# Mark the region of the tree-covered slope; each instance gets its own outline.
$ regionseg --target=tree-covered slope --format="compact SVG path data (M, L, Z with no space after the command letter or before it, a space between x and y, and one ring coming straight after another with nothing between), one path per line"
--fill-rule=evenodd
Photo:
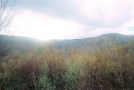
M0 35L1 46L0 48L1 50L5 48L11 50L9 51L14 51L29 52L27 51L34 49L32 48L37 48L42 46L46 46L50 47L51 46L58 49L63 50L67 50L71 48L76 49L81 49L86 51L87 52L93 52L97 50L103 50L107 48L107 49L112 48L119 45L123 45L127 43L134 38L134 36L126 35L117 34L113 33L109 33L111 34L105 34L100 36L94 37L85 38L81 39L64 40L57 40L43 41L31 38L26 37L12 36Z
M1 38L1 46L8 49L10 53L3 58L2 59L0 55L0 90L57 90L133 90L134 88L134 57L133 59L134 53L134 38L132 41L133 36L128 36L117 34L108 34L100 36L89 38L74 40L54 40L46 42L28 38L20 37L9 36L5 36ZM87 48L92 48L98 50L94 53L88 53L88 49L86 50L82 49L85 45ZM78 48L76 49L70 49L66 53L66 47L71 48ZM83 45L79 49L77 45ZM111 47L115 47L112 50ZM59 45L62 47L57 47ZM109 48L111 49L104 49Z
M77 49L82 49L88 51L94 51L96 48L97 50L100 49L102 50L108 48L112 48L119 45L123 45L127 43L133 39L134 37L134 36L128 35L124 35L120 34L110 33L111 34L106 34L99 36L95 37L91 37L82 39L66 40L54 40L50 42L53 43L54 46L60 49L70 48Z

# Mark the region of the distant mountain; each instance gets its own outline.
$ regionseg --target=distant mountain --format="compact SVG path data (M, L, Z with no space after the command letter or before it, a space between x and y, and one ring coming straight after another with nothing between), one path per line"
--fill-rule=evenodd
M119 45L123 45L128 43L130 40L134 39L134 36L129 35L125 35L113 33L108 33L110 34L104 34L100 36L94 37L85 38L81 39L64 40L59 40L43 41L31 38L25 37L16 36L12 36L0 35L0 45L1 45L0 49L2 50L3 48L7 48L11 51L20 51L26 53L24 52L28 52L33 49L41 46L46 46L50 47L50 46L54 47L58 49L65 50L67 50L71 48L76 49L76 50L79 49L85 50L87 52L92 52L98 50L103 50L107 48L108 49L113 48Z
M32 50L40 44L41 44L41 41L31 38L25 37L15 36L1 35L0 36L0 54L7 53L11 52L20 51L23 53L24 53L28 52Z
M62 49L66 48L81 49L88 51L87 52L99 50L97 49L102 50L103 50L107 48L107 49L115 47L115 46L127 44L128 42L134 38L134 36L130 35L125 35L113 33L108 33L110 34L104 34L100 36L87 38L80 39L66 40L55 40L51 42L56 48Z

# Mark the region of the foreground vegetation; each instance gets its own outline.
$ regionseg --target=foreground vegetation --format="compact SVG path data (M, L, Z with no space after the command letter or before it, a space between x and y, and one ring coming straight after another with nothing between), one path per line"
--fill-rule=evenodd
M0 63L0 90L133 90L134 88L134 57L133 59L134 53L134 47L132 42L129 44L125 45L116 47L116 48L107 49L103 50L92 53L88 53L82 50L76 49L77 50L72 49L68 49L67 51L56 49L52 47L47 47L37 48L25 54L17 51L3 58L1 58Z

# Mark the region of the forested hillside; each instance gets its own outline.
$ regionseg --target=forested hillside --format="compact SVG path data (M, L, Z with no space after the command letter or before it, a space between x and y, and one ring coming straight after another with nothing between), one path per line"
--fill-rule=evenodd
M81 39L69 40L59 40L45 41L41 41L29 38L20 37L12 36L0 36L1 44L1 49L5 50L5 54L0 56L0 89L3 90L133 90L134 88L134 57L133 59L134 53L134 37L125 35L115 34L107 34L96 37L93 37Z
M119 45L123 45L127 43L134 38L134 36L128 35L124 35L113 33L109 33L111 34L105 34L100 36L87 38L82 39L66 40L54 40L50 42L53 43L54 46L59 49L67 49L71 48L76 49L80 49L84 50L88 52L92 52L99 49L100 50L105 50L106 48L109 49L115 47Z
M0 40L5 47L6 48L7 48L11 51L15 51L28 52L28 51L33 49L36 48L41 48L43 46L53 47L61 50L67 51L67 50L72 48L73 49L81 49L87 52L93 52L97 50L103 50L113 48L119 45L124 45L126 44L134 38L134 36L126 35L117 34L113 33L109 33L111 34L105 34L100 36L87 38L81 39L64 40L57 40L43 41L31 38L26 37L12 36L8 36L2 35L0 36Z

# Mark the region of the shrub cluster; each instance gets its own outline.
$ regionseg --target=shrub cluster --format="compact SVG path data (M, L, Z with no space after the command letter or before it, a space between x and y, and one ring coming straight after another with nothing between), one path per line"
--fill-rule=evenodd
M72 50L74 49L69 50L66 54L61 50L56 49L52 48L45 48L39 51L40 50L34 50L30 52L26 55L16 52L9 56L5 58L0 60L0 89L3 90L133 90L134 88L134 61L133 57L134 53L134 47L130 46L121 46L115 49L106 50L88 54L88 53L78 50Z

